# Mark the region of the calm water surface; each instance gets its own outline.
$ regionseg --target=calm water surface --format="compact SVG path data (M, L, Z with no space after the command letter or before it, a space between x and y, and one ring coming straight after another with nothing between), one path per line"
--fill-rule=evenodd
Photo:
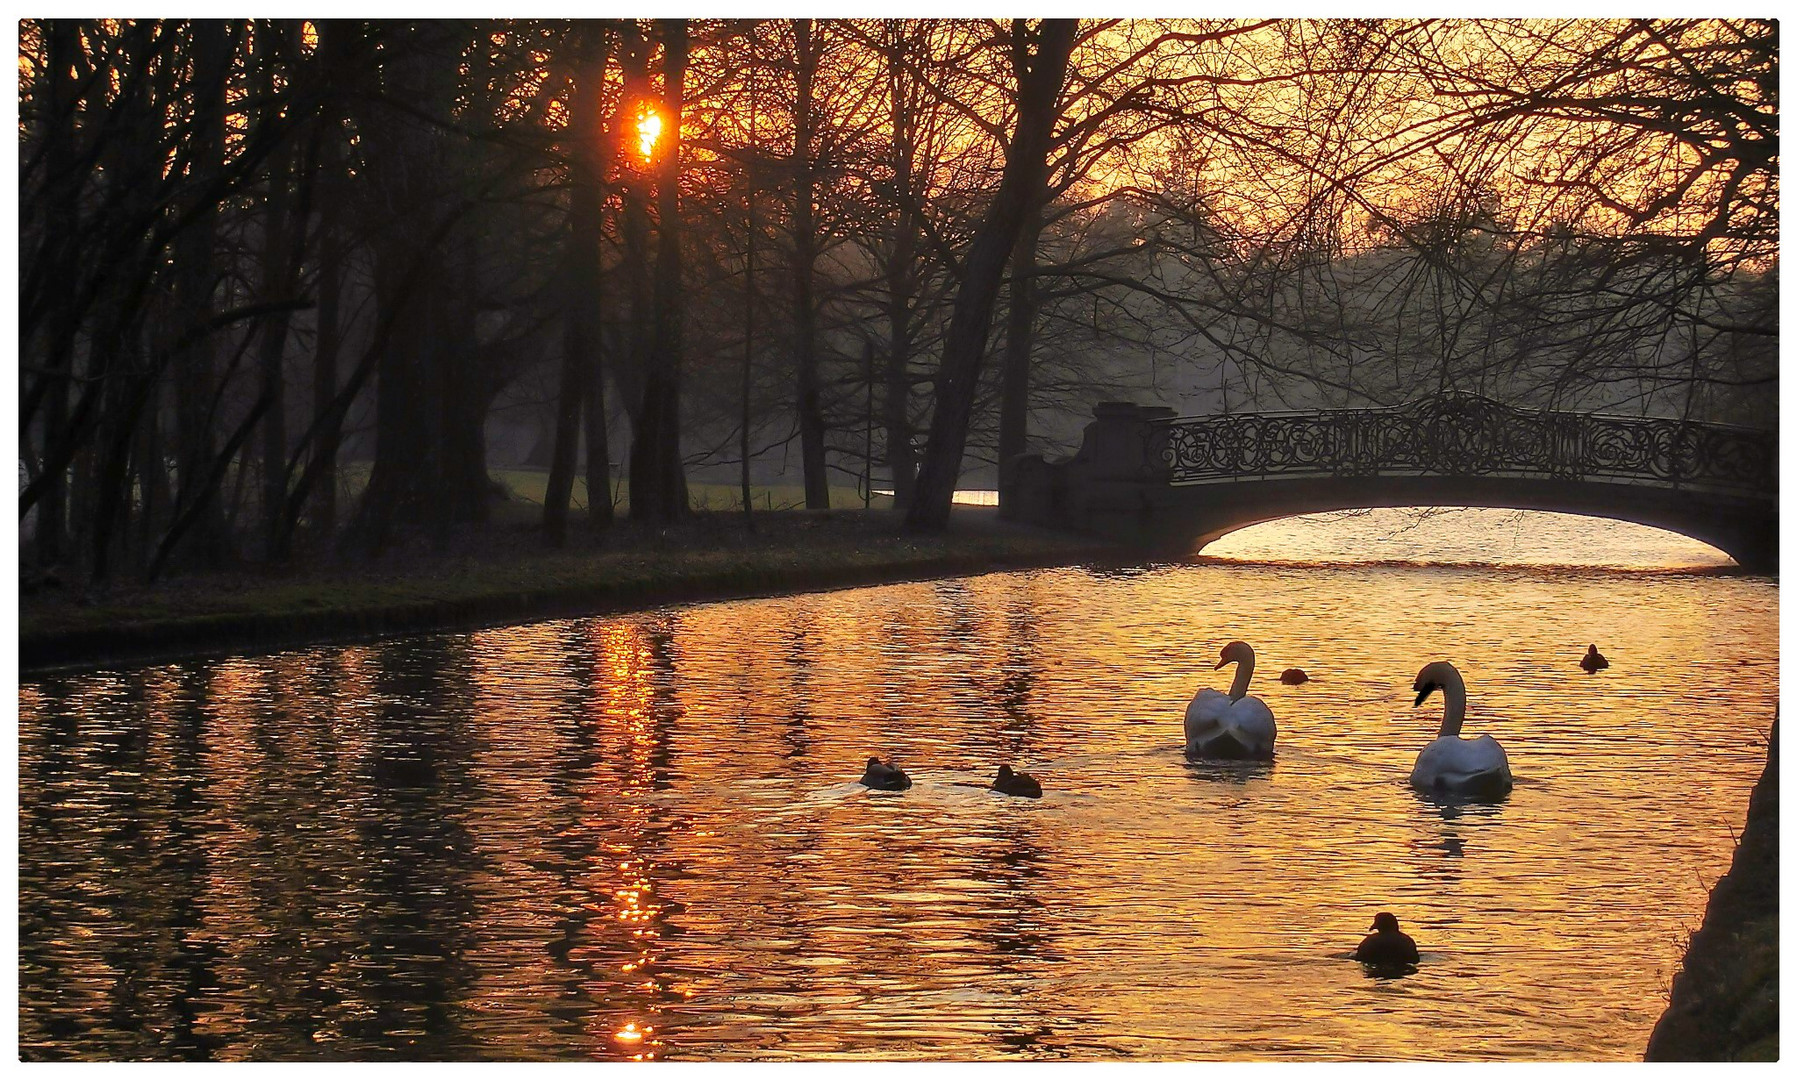
M1212 565L1012 573L37 679L20 686L20 1044L26 1058L1364 1058L1638 1059L1762 765L1777 692L1777 585L1770 579L1535 567ZM1442 808L1406 788L1407 769L1439 722L1439 699L1413 710L1409 683L1426 660L1457 662L1470 688L1468 729L1506 744L1518 786L1500 806ZM1279 716L1279 756L1272 766L1188 765L1180 756L1180 714L1196 687L1227 683L1212 667L1221 644L1240 636L1260 653L1255 689ZM1415 976L1376 980L1346 957L1380 909L1396 911L1425 954ZM905 794L870 793L851 782L871 753L895 757L916 780ZM1049 791L1039 803L981 791L1001 761L1033 772ZM1614 666L1589 678L1575 664L1595 640ZM1314 681L1289 688L1273 680L1295 664Z

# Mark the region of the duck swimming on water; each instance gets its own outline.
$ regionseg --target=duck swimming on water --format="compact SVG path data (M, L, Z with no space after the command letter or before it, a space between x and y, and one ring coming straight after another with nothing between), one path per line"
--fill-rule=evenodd
M1606 658L1599 653L1595 644L1590 644L1587 652L1578 665L1588 673L1594 673L1610 666Z
M883 762L877 757L870 757L867 762L864 773L858 782L873 790L900 791L908 789L912 782L906 773L895 765Z
M1368 965L1383 968L1396 968L1414 966L1418 963L1419 954L1413 939L1400 930L1397 918L1391 912L1381 912L1376 915L1371 927L1372 932L1361 942L1354 955L1354 959Z
M1039 798L1043 795L1040 783L1029 774L1013 772L1009 765L1001 765L991 789L1005 794L1030 798Z

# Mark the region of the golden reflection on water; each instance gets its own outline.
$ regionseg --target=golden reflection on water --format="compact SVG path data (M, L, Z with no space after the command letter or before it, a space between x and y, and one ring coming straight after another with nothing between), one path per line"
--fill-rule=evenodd
M1638 1058L1709 883L1725 868L1777 700L1776 584L1767 580L1567 571L1215 565L1012 573L48 679L21 686L20 1041L26 1058L410 1058ZM1469 684L1468 734L1489 732L1507 745L1518 788L1497 807L1440 807L1411 794L1403 777L1439 721L1438 707L1410 708L1414 671L1436 658L1454 659ZM1179 716L1226 641L1239 636L1260 654L1255 688L1280 718L1279 758L1269 766L1191 765L1179 756ZM1395 910L1425 952L1420 972L1400 981L1371 980L1345 956L1379 909ZM906 793L870 793L852 782L873 753L897 758L916 782ZM983 790L1000 762L1041 777L1047 797L1018 801ZM1614 667L1586 677L1575 662L1593 640ZM1283 666L1304 666L1314 681L1294 688L1273 681Z

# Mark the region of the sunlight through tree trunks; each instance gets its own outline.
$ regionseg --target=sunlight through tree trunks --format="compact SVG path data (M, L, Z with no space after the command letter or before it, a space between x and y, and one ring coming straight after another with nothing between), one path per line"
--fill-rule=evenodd
M613 274L627 302L621 323L622 363L612 365L612 379L630 423L629 481L634 488L639 478L638 447L644 422L645 386L649 361L653 299L653 281L650 266L649 163L621 153L628 162L616 184L621 205L618 215L619 259ZM619 106L621 146L627 146L637 110L653 99L647 62L652 46L635 19L619 21L622 91Z
M656 193L658 214L652 334L644 383L642 416L632 451L631 516L664 523L686 515L687 490L680 450L680 383L682 319L680 224L681 125L684 117L684 83L688 41L685 20L666 20L662 25L663 49L663 112L667 119L657 147Z

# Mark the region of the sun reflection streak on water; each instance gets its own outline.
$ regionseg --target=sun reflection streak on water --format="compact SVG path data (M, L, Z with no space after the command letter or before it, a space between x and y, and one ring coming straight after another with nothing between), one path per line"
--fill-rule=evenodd
M1637 1058L1758 771L1777 690L1776 584L1758 579L1492 569L1199 566L1023 572L41 680L21 686L20 1038L27 1057L341 1058L1246 1057ZM1439 715L1409 704L1417 667L1452 658L1469 684L1468 733L1491 732L1508 746L1518 789L1498 807L1441 808L1411 794L1402 779ZM1188 765L1178 754L1179 715L1227 639L1251 640L1261 660L1254 688L1280 717L1280 758L1269 766ZM1426 954L1415 977L1379 983L1343 958L1379 909L1398 911ZM851 782L871 753L898 759L916 783L904 794L872 793ZM1043 778L1046 798L1018 801L982 790L1001 761ZM1594 639L1615 666L1591 678L1573 666ZM1286 688L1270 673L1304 666L1313 681Z

